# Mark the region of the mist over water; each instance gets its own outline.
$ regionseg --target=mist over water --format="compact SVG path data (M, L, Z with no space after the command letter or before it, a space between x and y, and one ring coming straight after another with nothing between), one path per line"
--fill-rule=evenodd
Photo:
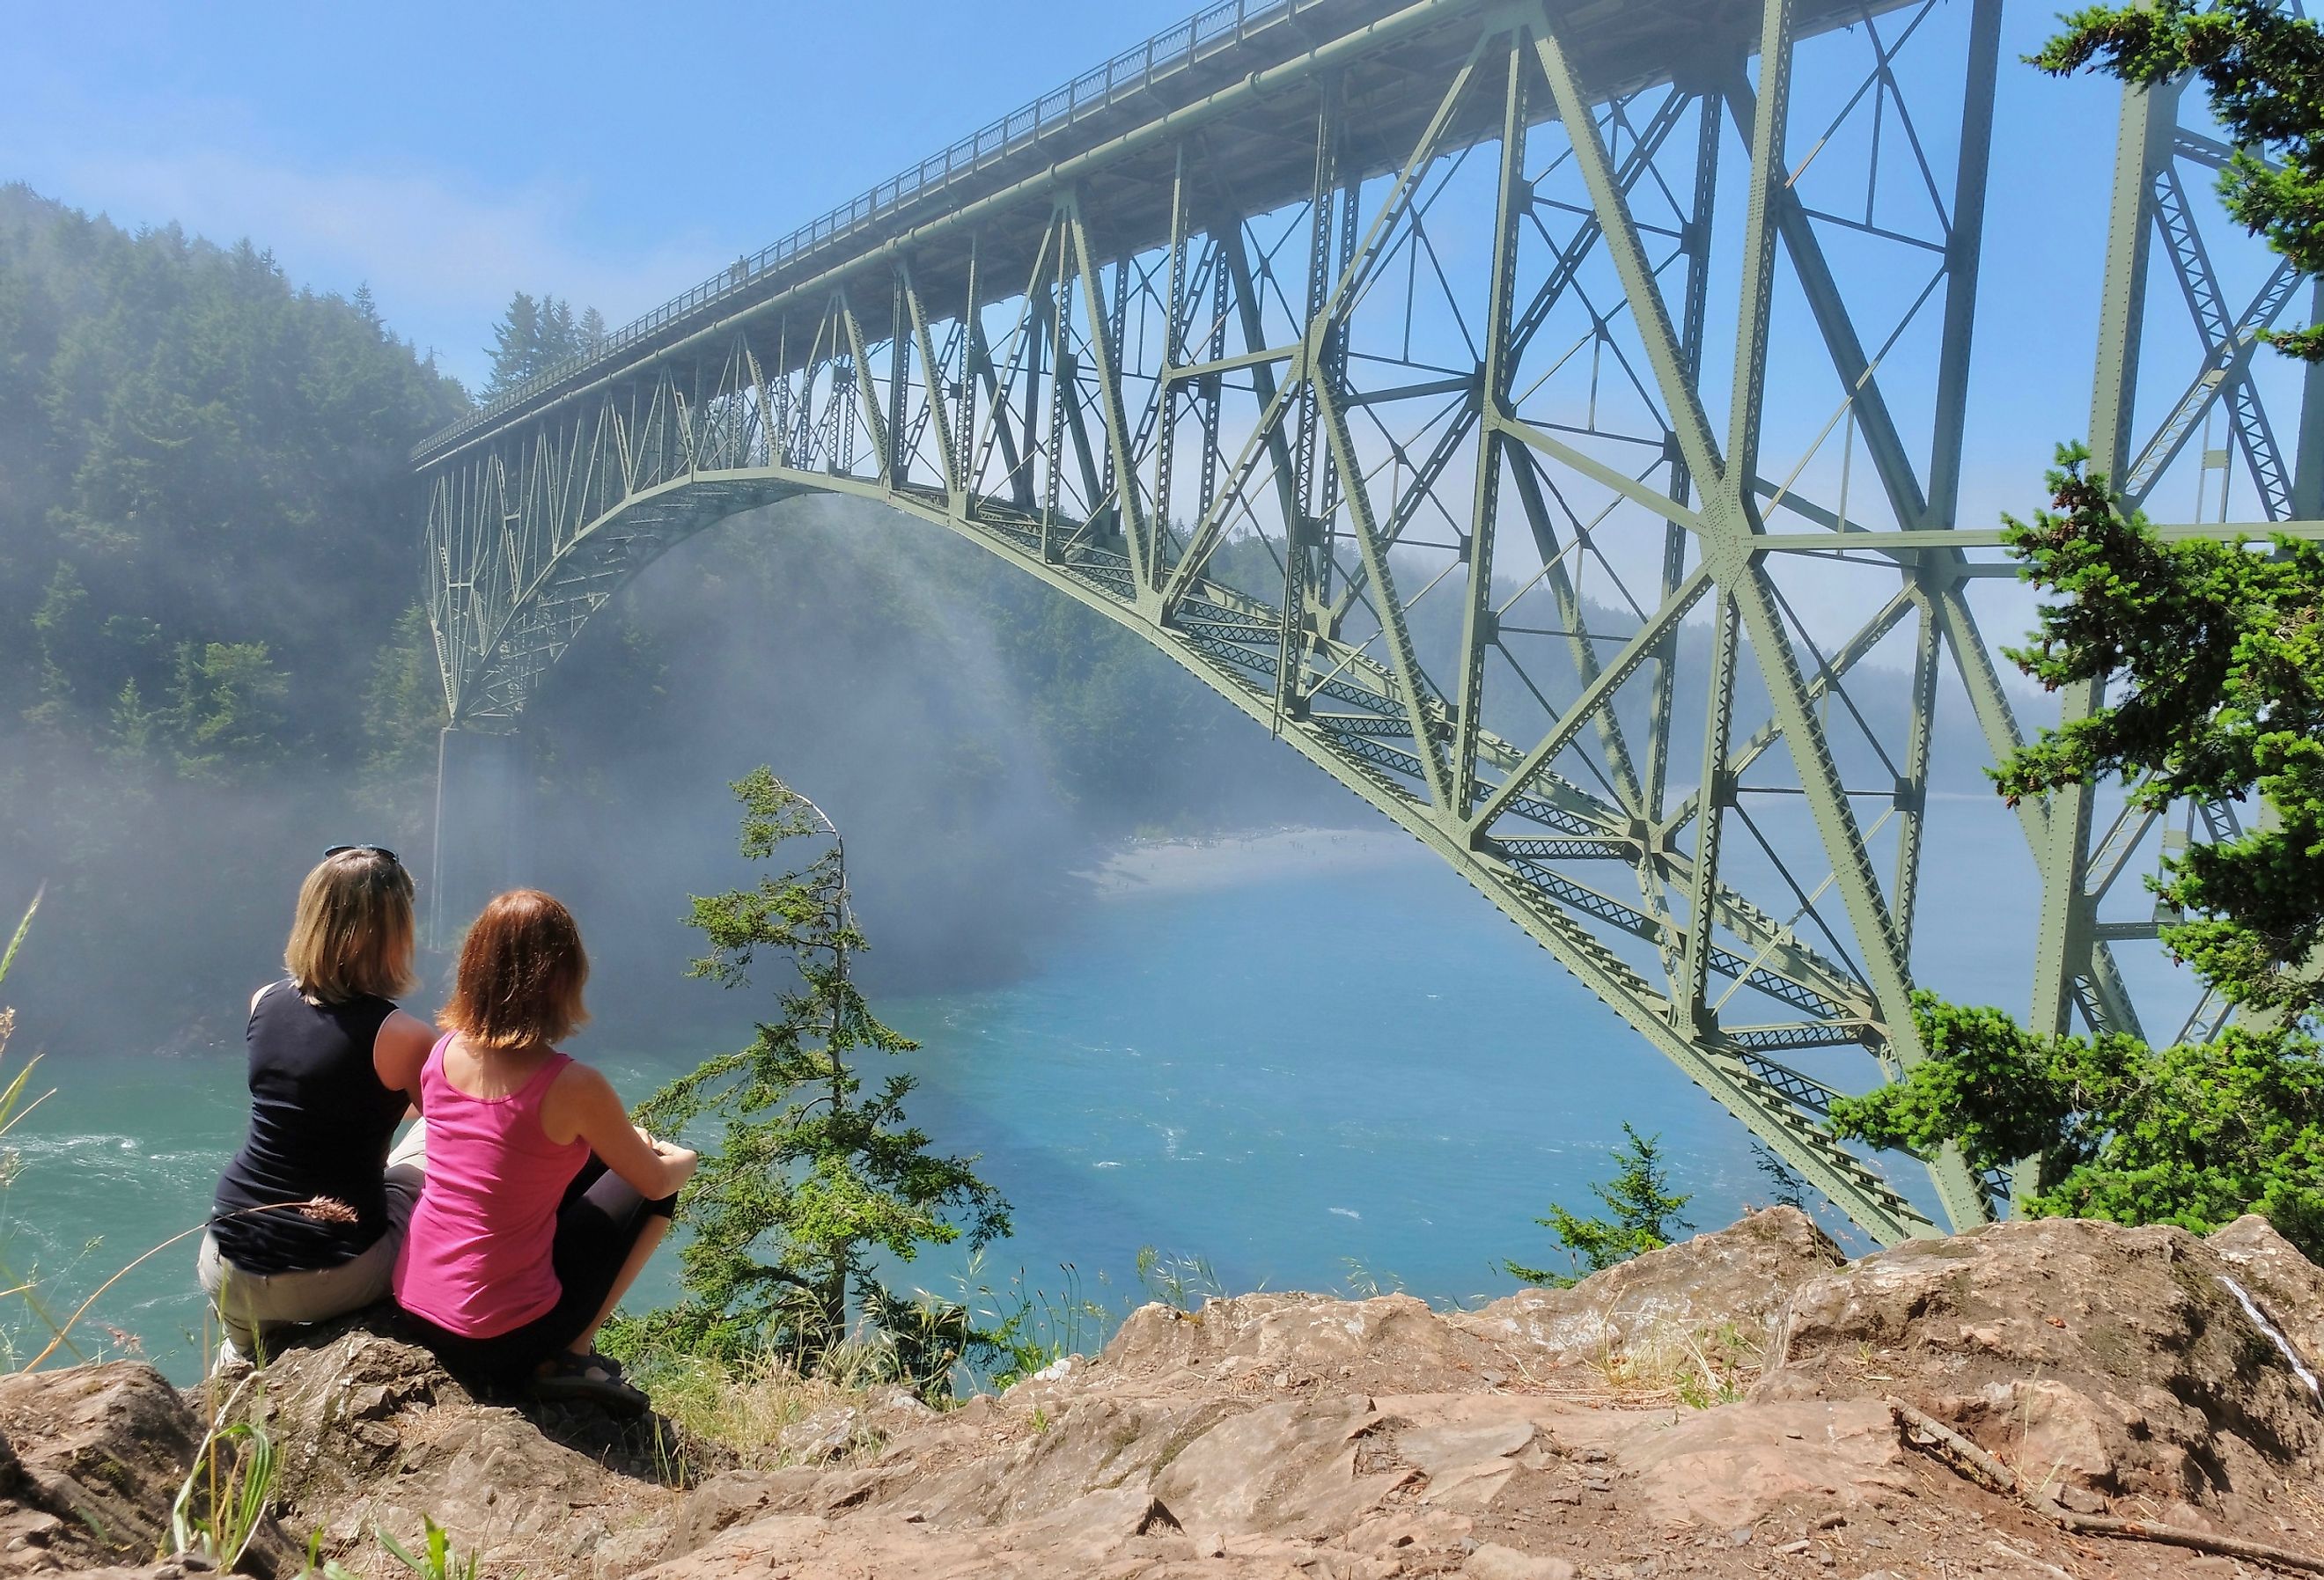
M924 1046L904 1063L923 1079L910 1112L945 1147L982 1154L982 1171L1014 1204L1017 1234L987 1255L982 1276L1061 1291L1071 1261L1088 1292L1112 1303L1133 1293L1139 1247L1207 1259L1226 1288L1333 1288L1356 1276L1453 1299L1515 1287L1496 1261L1547 1255L1548 1235L1530 1223L1554 1199L1582 1204L1624 1116L1664 1134L1705 1227L1764 1197L1742 1132L1504 919L1416 845L1393 835L1353 837L1258 873L1082 898L1032 971L981 988L890 996L882 1012ZM9 1202L19 1260L31 1249L74 1301L147 1246L195 1222L247 1112L239 1049L177 1055L88 1057L56 1073L60 1090L18 1133L24 1160ZM190 1373L202 1314L189 1240L163 1252L101 1298L76 1335L92 1354L130 1333L173 1376ZM747 1002L731 998L723 1024L656 1044L626 1043L594 1028L569 1046L637 1094L746 1036ZM964 1265L958 1251L935 1250L902 1278L947 1295ZM674 1296L674 1260L660 1259L637 1294L641 1304Z
M1206 1259L1226 1289L1394 1287L1451 1300L1513 1289L1499 1261L1554 1257L1549 1234L1533 1224L1552 1200L1582 1207L1625 1119L1662 1136L1698 1227L1714 1227L1771 1194L1740 1128L1480 896L1414 843L1385 830L1259 843L1226 853L1167 848L1126 864L1147 881L1063 879L1061 907L1030 967L974 986L885 994L878 1007L923 1048L902 1062L922 1079L910 1112L945 1147L982 1154L982 1170L1014 1204L1016 1234L987 1254L978 1278L1063 1292L1070 1262L1084 1293L1113 1305L1135 1297L1139 1249ZM83 1057L51 1069L60 1091L18 1131L23 1169L7 1201L18 1262L34 1254L69 1307L139 1252L196 1221L247 1113L239 1047ZM1996 805L1954 806L1932 883L1922 970L1961 984L2023 980L2024 945L2006 926L1977 926L1984 874L2015 858L2015 826ZM173 1376L190 1373L201 1318L189 1240L163 1251L99 1300L76 1336L94 1354L130 1333ZM644 1039L595 1025L569 1045L635 1095L746 1037L754 995L690 984L707 1004L697 1022ZM941 1247L899 1274L906 1284L957 1295L965 1258ZM660 1259L638 1290L641 1305L674 1296L674 1260ZM1895 1176L1929 1209L1924 1183L1907 1169ZM1861 1082L1869 1067L1821 1072Z
M663 1022L716 1019L716 993L680 975L698 940L685 929L686 898L756 880L735 853L737 809L727 785L759 762L816 801L846 836L851 882L872 942L865 976L876 988L905 992L991 984L1032 969L1072 914L1070 873L1132 833L1205 832L1267 825L1361 826L1374 819L1354 796L1277 744L1156 650L939 530L858 501L805 499L733 520L675 548L645 569L551 673L526 716L539 791L519 876L564 896L581 917L596 965L600 1023L649 1042Z

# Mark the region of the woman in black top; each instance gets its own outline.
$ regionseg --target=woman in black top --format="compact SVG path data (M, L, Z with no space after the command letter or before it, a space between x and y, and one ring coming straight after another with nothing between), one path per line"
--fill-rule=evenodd
M396 1124L417 1104L420 1073L435 1035L424 1022L395 1007L391 995L410 990L414 944L412 879L392 853L374 846L336 847L306 876L284 958L289 975L254 994L246 1035L252 1115L247 1140L219 1178L212 1222L201 1245L197 1271L220 1317L232 1357L259 1358L267 1334L282 1324L321 1321L373 1303L390 1293L397 1254L420 1187L420 1167L389 1153Z

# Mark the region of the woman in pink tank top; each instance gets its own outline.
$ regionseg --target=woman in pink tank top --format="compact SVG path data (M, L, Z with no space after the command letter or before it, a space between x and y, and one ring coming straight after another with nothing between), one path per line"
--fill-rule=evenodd
M668 1230L677 1191L693 1171L696 1155L635 1130L609 1081L553 1047L586 1019L581 998L588 967L575 919L556 899L534 890L498 895L472 925L463 947L454 993L420 1076L428 1129L426 1180L395 1270L395 1295L425 1341L456 1375L490 1390L523 1385L540 1398L591 1398L622 1410L642 1410L646 1398L621 1380L617 1364L593 1352L595 1335Z

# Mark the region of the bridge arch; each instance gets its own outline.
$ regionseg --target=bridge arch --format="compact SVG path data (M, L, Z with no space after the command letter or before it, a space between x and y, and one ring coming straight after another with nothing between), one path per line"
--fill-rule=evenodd
M2001 3L1686 0L1671 5L1277 0L1213 7L779 244L421 447L430 613L447 686L447 804L589 617L660 551L734 513L817 492L872 499L959 535L1140 635L1431 848L1877 1239L1954 1224L2005 1212L2011 1183L1941 1157L1913 1195L1818 1125L1831 1096L1922 1057L1906 1006L1942 683L1957 683L1986 752L2006 752L2022 732L1971 606L1997 538L1957 522ZM2235 320L2199 321L2204 363L2160 420L2133 420L2153 242L2182 277L2212 267L2178 168L2209 157L2167 91L2126 100L2106 342L2098 348L2094 448L2143 495L2190 468L2190 413L2256 411L2237 439L2264 520L2313 524L2315 480L2285 465L2264 413L2288 398L2247 353L2292 293L2271 274ZM2019 811L2043 898L2033 999L2036 1021L2141 1024L2114 949L2143 936L2099 907L2162 831L2085 794ZM1865 94L1913 128L1912 201L1877 207L1885 167ZM1280 583L1238 588L1220 579L1221 546L1240 536L1266 545ZM1859 152L1870 220L1853 222L1821 184ZM1892 257L1916 259L1927 287L1899 296Z

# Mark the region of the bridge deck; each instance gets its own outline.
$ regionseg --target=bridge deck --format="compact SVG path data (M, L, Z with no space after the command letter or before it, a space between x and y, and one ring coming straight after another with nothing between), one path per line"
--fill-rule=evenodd
M1231 0L1213 6L927 160L614 333L596 354L568 361L420 444L412 459L426 469L576 393L678 348L705 331L760 312L907 245L923 292L938 301L966 299L971 248L976 249L978 305L1020 293L1043 228L1037 213L1064 180L1084 180L1095 196L1092 243L1112 259L1167 241L1177 137L1197 133L1212 141L1213 168L1236 171L1236 189L1196 194L1197 209L1260 215L1305 199L1313 188L1315 97L1288 89L1326 72L1339 71L1351 129L1342 164L1368 178L1395 168L1439 105L1443 83L1499 7L1478 0ZM1724 70L1757 47L1758 0L1550 0L1569 28L1585 83L1601 99L1699 71ZM1852 24L1905 0L1800 0L1794 23L1801 37ZM1447 146L1459 147L1498 132L1499 94L1471 93L1456 114ZM870 326L887 318L885 299L855 303Z

